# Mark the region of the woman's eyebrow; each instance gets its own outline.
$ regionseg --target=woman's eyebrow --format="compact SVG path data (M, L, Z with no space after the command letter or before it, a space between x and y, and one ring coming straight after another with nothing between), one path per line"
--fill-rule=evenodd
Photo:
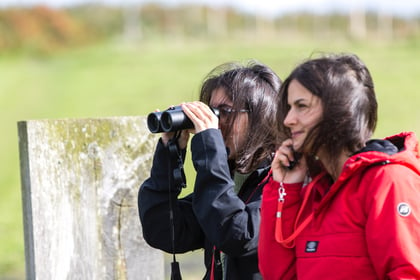
M221 104L216 105L218 106L212 106L215 107L231 107L233 106L225 103L221 103Z
M300 103L305 101L305 99L304 98L300 98L295 100L292 102L292 105L296 105Z

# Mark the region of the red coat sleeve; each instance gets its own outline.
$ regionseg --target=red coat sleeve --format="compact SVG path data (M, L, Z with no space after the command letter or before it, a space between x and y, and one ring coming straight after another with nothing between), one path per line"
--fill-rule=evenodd
M368 250L374 267L377 273L379 279L420 279L420 182L419 175L412 170L402 165L396 164L390 164L384 166L370 169L364 177L368 192L366 196L365 207L367 215L366 231L366 235Z
M275 240L275 230L279 183L275 181L271 178L264 188L263 193L261 209L261 219L259 241L258 251L259 261L259 267L263 277L265 280L292 279L296 279L296 269L295 265L296 261L295 248L285 248ZM289 236L293 231L294 223L301 201L301 195L302 183L297 184L285 184L286 194L282 214L283 230L284 236Z

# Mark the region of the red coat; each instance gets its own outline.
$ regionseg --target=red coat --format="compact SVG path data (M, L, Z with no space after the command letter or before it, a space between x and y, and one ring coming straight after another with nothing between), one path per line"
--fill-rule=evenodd
M335 279L420 279L420 159L418 143L414 133L402 133L386 139L396 145L399 151L391 155L377 151L368 151L357 154L348 159L338 180L331 185L326 174L320 174L302 189L302 184L285 184L286 194L281 217L283 238L289 237L302 222L313 212L313 218L294 241L296 246L287 249L275 240L276 215L279 193L279 183L272 180L264 187L261 211L261 219L259 243L259 267L265 280L292 279ZM295 220L306 191L312 188L309 198L297 222Z

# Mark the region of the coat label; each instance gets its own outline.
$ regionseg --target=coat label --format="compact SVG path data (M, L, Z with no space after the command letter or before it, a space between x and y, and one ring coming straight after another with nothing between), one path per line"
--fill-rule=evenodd
M319 241L307 241L306 246L305 252L310 253L315 253L317 250L318 245Z

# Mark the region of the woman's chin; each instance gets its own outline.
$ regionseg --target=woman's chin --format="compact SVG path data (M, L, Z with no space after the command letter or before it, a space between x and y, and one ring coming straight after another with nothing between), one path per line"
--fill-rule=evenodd
M299 152L301 152L301 144L299 143L293 143L293 147L292 145L294 151Z

